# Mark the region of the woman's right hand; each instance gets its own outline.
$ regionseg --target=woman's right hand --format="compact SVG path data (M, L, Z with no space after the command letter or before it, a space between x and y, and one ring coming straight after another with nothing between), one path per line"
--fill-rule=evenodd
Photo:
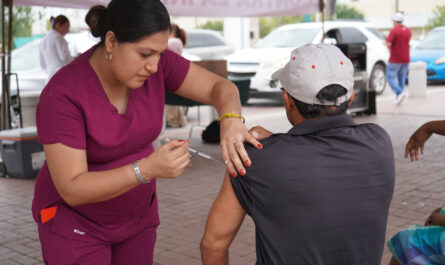
M424 152L424 146L425 142L429 139L432 134L427 128L427 124L422 125L418 130L416 130L410 138L406 146L405 151L405 158L408 158L408 154L410 157L411 161L418 160L419 158L419 149L421 154L425 153Z
M162 146L147 157L139 161L139 165L142 175L143 176L148 179L161 178L175 178L179 177L190 162L190 154L188 150L189 145L189 141L179 140L171 140Z

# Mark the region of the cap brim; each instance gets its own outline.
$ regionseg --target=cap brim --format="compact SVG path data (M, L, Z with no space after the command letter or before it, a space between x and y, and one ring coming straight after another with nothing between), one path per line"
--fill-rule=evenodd
M279 80L284 69L284 67L274 72L271 77L273 80Z

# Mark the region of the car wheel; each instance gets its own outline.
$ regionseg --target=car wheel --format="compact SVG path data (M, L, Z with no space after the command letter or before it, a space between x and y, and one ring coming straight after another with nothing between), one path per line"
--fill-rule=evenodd
M373 68L370 78L369 82L370 90L376 92L376 94L382 94L386 86L386 77L385 68L384 66L380 64L376 64Z

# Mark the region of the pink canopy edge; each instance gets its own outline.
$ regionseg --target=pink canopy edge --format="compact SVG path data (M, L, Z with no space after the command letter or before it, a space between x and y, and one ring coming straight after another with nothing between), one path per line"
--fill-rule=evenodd
M161 0L166 6L170 15L183 16L218 17L234 17L257 16L284 16L310 14L319 12L319 0ZM110 0L14 0L14 5L43 6L74 8L80 8L87 9L94 5L101 4L106 6Z

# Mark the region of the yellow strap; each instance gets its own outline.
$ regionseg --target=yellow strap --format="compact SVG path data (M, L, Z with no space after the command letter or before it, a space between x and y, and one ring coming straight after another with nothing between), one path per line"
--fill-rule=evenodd
M220 122L222 119L227 117L228 118L238 118L242 119L242 120L244 124L245 120L244 116L237 115L237 114L230 113L226 113L224 114L216 121Z

